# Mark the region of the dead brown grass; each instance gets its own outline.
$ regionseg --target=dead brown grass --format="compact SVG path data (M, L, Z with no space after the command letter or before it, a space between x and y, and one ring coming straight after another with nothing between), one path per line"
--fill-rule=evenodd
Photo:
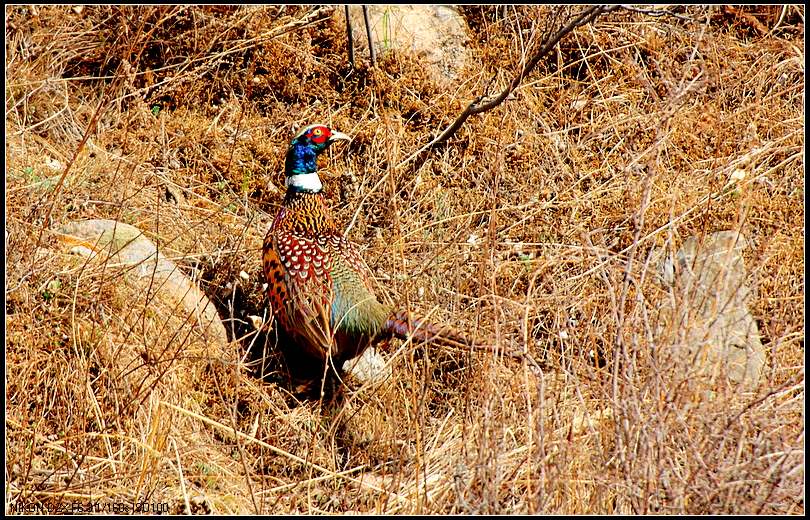
M620 12L575 31L506 104L469 120L451 142L416 165L396 166L444 127L495 76L492 90L505 86L522 58L518 35L547 18L547 7L464 8L475 38L470 45L479 62L458 85L437 84L414 57L383 56L378 70L348 68L342 21L308 7L13 7L6 10L6 506L132 508L145 503L176 513L748 513L803 514L804 405L804 7L789 7L775 32L759 33L775 24L780 9L685 9L697 22ZM385 297L513 349L530 351L544 366L539 375L505 357L399 345L389 354L394 376L378 388L354 388L339 418L316 403L296 403L278 384L256 377L244 349L258 349L247 314L262 314L259 244L281 198L283 152L293 127L320 120L356 137L348 149L334 151L324 166L327 196L369 264ZM758 291L754 310L770 360L758 391L745 394L721 383L710 400L686 363L671 353L678 338L651 342L662 294L648 254L656 244L677 248L686 236L740 228L752 244L745 257ZM235 341L212 346L165 303L134 286L125 269L65 254L50 232L68 221L107 217L138 226L188 272L218 305ZM742 182L728 184L735 170L746 172Z

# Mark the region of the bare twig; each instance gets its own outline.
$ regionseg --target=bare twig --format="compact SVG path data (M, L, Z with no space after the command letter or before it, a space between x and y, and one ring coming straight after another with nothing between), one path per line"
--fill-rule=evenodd
M50 227L50 217L58 196L63 186L67 176L84 147L91 134L95 131L98 120L103 110L108 104L109 98L113 90L110 86L102 96L98 104L73 155L60 176L55 187L50 195L50 202L45 213L35 245L34 251L36 252L40 247L43 234L46 228ZM32 254L32 269L37 256Z
M367 6L363 4L362 9L368 42L369 49L370 55L370 59L372 68L376 68L376 57L370 22L369 20Z
M613 6L593 6L586 9L567 25L545 40L539 51L528 60L518 74L499 95L491 99L480 96L470 103L460 115L438 136L429 143L403 161L400 165L405 164L426 150L431 149L445 142L454 135L457 131L471 115L478 114L493 109L502 103L520 84L523 80L536 66L557 44L562 38L575 29L592 21L602 14L617 10L621 6L615 5Z
M344 7L344 12L346 20L347 42L349 57L349 62L352 70L356 69L355 68L355 58L354 53L353 32L352 25L350 19L349 10L349 6L347 3Z
M786 5L783 5L779 15L775 23L770 30L768 34L771 34L775 32L783 22L790 6Z

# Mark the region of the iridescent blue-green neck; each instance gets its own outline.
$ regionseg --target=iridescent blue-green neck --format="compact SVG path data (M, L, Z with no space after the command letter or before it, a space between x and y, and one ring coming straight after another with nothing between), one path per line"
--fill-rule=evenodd
M286 184L288 194L293 193L319 193L322 189L322 185L317 174L317 157L321 150L317 149L313 144L293 141L288 150L285 163Z
M285 164L285 172L288 177L293 175L315 173L317 169L317 164L316 162L318 153L311 144L298 142L294 141L290 146L287 153Z

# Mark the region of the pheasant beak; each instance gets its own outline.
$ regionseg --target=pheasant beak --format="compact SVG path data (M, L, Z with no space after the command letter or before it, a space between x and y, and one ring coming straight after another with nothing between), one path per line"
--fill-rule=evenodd
M330 145L331 144L337 140L341 140L350 141L353 139L349 136L341 132L333 130L330 136L327 141Z

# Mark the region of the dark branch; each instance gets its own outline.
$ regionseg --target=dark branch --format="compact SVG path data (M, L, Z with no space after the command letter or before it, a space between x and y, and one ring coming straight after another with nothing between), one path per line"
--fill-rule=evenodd
M369 48L371 64L371 68L376 68L376 57L373 39L368 14L367 6L363 4L362 8Z
M349 10L349 6L348 4L344 6L344 10L346 21L347 41L348 48L350 66L353 71L355 68L354 44L353 41L353 31L350 19Z
M538 52L527 61L519 73L499 95L491 99L479 98L470 103L454 122L446 128L443 132L427 145L420 150L420 152L433 148L445 142L454 135L457 131L471 115L478 114L492 109L501 104L520 84L523 80L536 66L557 44L562 38L575 29L591 22L602 14L614 11L622 7L618 5L612 6L592 6L582 12L566 26L545 40ZM417 155L413 154L409 159Z

